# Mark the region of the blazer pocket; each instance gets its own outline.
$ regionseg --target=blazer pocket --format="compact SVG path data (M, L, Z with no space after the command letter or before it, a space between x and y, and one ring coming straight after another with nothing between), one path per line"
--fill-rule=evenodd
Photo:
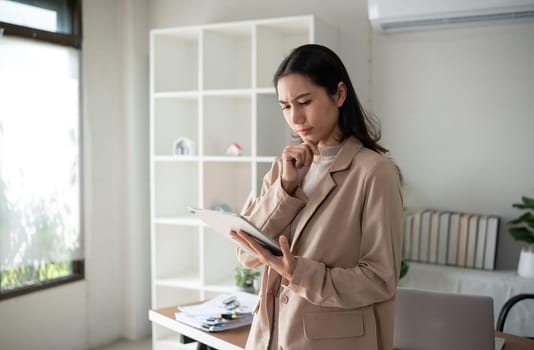
M309 339L349 338L361 336L365 333L364 329L363 312L360 310L355 310L351 311L319 312L304 313L304 329L305 335Z

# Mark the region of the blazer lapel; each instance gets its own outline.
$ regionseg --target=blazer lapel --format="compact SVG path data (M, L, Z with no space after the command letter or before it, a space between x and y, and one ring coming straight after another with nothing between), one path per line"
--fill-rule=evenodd
M313 215L328 195L336 186L336 184L332 176L333 173L345 170L349 167L352 162L354 155L364 147L357 138L350 136L345 142L340 151L338 156L323 179L319 183L317 187L302 210L302 214L295 231L295 235L291 243L291 250L293 249L301 234L312 215Z

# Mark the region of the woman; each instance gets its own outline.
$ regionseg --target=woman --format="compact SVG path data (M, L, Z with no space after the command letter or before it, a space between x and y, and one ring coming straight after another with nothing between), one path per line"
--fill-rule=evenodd
M247 349L329 349L392 349L394 300L400 267L401 245L402 200L400 190L400 175L394 163L383 155L387 150L378 144L379 132L374 131L360 105L345 67L337 55L328 48L318 45L305 45L295 49L283 60L274 76L274 84L284 117L289 126L300 138L301 143L287 145L265 177L260 195L243 214L279 242L284 256L274 256L244 232L231 232L232 237L239 243L238 258L243 265L250 268L265 265L258 305L247 343Z

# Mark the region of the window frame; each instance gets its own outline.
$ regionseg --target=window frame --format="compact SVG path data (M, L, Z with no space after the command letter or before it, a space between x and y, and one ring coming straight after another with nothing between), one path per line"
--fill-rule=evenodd
M69 47L73 47L81 51L82 47L82 0L67 0L68 11L71 13L71 34L48 31L1 21L0 22L0 30L3 30L3 35L9 35L33 39ZM0 291L0 301L27 294L85 279L85 259L71 260L72 273L67 276L53 279L27 286L23 286L12 290L4 291ZM83 211L84 213L83 198L84 191L83 182L83 137L82 108L80 108L78 117L79 139L79 153L80 157L79 174L80 184L79 182L80 225L81 239L84 240L83 219ZM54 1L46 0L17 0L17 2L33 5L39 4L46 8L54 8ZM80 63L79 81L80 85L79 87L80 105L82 94L82 68Z
M0 21L0 27L4 30L3 35L11 35L34 39L76 48L81 49L82 43L82 0L67 0L68 8L71 13L71 23L72 33L68 34L57 32L53 32L35 28ZM28 1L20 0L16 2L29 4L33 5L37 3L44 4L46 8L50 8L49 2L45 0L43 1Z

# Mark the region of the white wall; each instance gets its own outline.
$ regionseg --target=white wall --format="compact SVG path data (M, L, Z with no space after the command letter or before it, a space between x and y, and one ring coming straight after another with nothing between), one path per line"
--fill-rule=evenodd
M148 319L148 310L150 306L150 247L149 206L149 112L148 99L149 89L148 68L149 64L148 49L148 8L146 0L121 0L122 22L119 26L123 43L121 63L123 67L122 74L122 82L125 138L123 146L125 151L124 185L125 191L123 199L125 207L124 229L122 233L123 251L122 265L124 282L122 289L124 314L123 315L123 336L132 340L150 333L150 323Z
M108 343L121 337L136 338L149 334L150 326L147 318L150 300L148 198L148 37L146 0L90 0L83 2L82 94L84 162L83 176L84 196L84 224L86 267L85 280L6 300L0 302L0 349L7 350L45 349L56 350L86 349Z
M459 29L448 29L386 35L369 31L366 1L304 1L199 0L192 1L156 0L149 3L149 28L157 28L293 15L313 14L340 29L340 55L346 64L362 102L375 113L382 122L384 143L391 149L392 155L402 168L406 180L405 193L405 204L410 209L430 208L500 215L505 222L517 214L510 206L522 196L534 192L534 165L529 151L532 147L529 131L534 130L534 118L527 113L533 110L534 70L530 62L534 62L534 22L482 25ZM497 261L497 267L503 269L515 269L520 245L511 239L502 223Z
M133 339L149 334L148 310L150 305L150 290L148 164L148 37L146 0L92 0L84 2L84 86L86 151L90 152L86 158L88 187L86 199L90 204L85 216L89 233L86 238L89 329L89 346L92 347L122 337Z
M506 221L520 214L510 205L520 200L521 195L534 195L534 158L533 154L534 108L534 21L527 21L393 34L373 33L373 111L382 119L384 140L403 171L406 180L405 193L406 204L409 209L430 208L499 215ZM519 245L511 239L506 226L501 223L497 267L503 269L516 269Z

